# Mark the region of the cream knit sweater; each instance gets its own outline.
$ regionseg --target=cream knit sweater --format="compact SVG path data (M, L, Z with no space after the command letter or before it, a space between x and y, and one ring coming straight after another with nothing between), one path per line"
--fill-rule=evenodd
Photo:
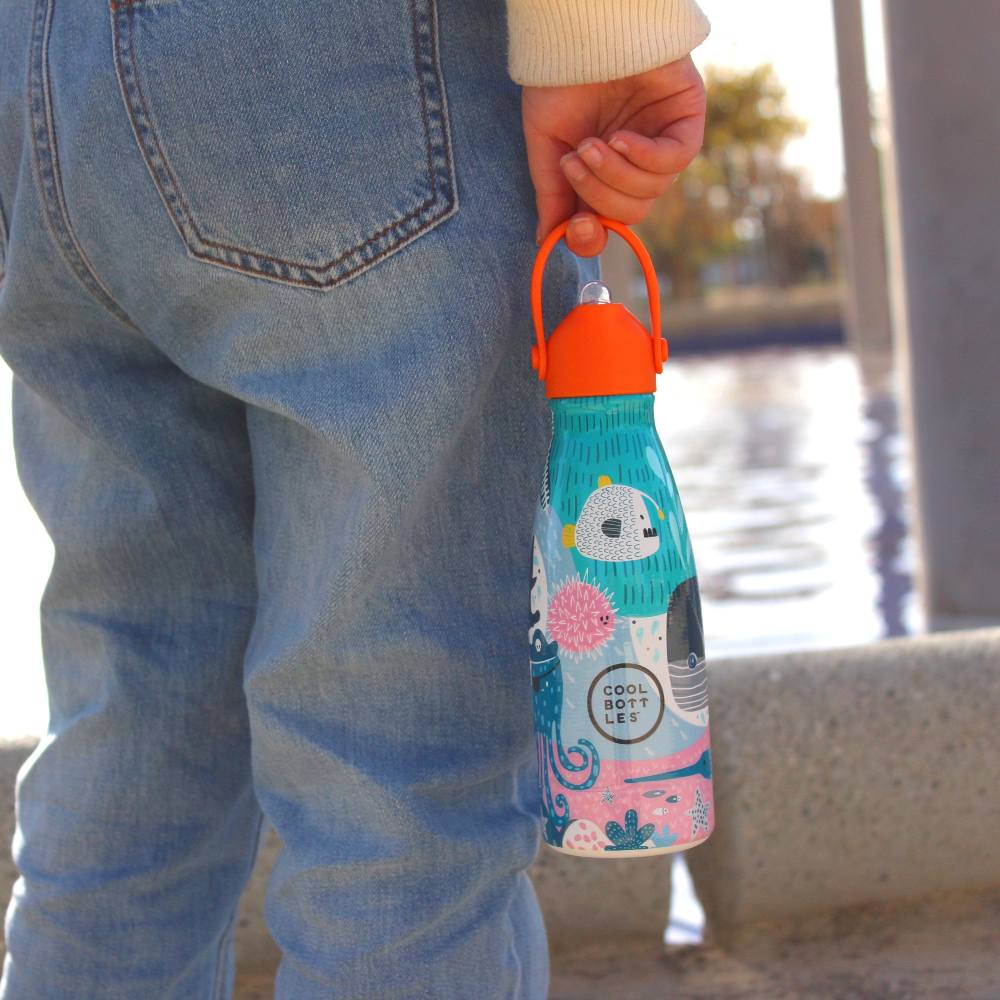
M515 81L524 85L549 86L607 81L632 75L669 63L686 55L707 37L710 25L694 0L508 0L509 50L509 71Z

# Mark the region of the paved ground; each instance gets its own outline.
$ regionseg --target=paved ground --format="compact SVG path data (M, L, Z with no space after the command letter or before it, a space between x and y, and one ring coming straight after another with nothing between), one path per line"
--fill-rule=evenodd
M271 977L264 976L242 977L238 976L233 1000L272 1000L273 994Z
M792 936L762 927L727 947L691 947L627 952L595 948L554 958L551 1000L833 1000L997 1000L1000 996L1000 890L972 897L945 897L897 907L850 911L800 926ZM235 1000L271 1000L270 983L266 977L241 983Z
M970 899L946 898L905 907L848 912L799 929L796 938L760 931L729 947L685 947L663 953L603 954L596 950L576 956L563 956L554 962L551 1000L735 1000L983 1000L1000 999L1000 891Z

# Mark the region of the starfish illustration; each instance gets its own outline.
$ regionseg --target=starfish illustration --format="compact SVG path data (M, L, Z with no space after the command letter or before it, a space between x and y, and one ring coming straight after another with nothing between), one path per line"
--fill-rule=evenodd
M691 808L683 814L689 816L692 821L692 838L696 838L699 832L702 828L707 835L709 831L708 819L709 809L709 804L703 799L700 788L696 788L694 803Z
M614 791L609 787L605 787L601 793L601 801L605 804L611 805L614 800Z

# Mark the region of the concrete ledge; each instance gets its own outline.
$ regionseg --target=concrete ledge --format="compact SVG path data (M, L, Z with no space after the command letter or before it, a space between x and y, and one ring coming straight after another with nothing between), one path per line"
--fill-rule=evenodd
M714 663L712 675L712 730L718 815L716 832L707 845L689 853L688 862L712 929L724 938L738 926L766 920L799 920L803 915L861 904L1000 885L1000 797L996 790L1000 741L1000 629L882 642L854 648Z
M1000 799L995 790L1000 742L1000 628L886 642L840 650L717 662L712 675L712 728L716 769L717 831L708 843L687 856L715 941L731 949L740 940L798 941L821 940L826 928L855 922L866 907L898 906L900 901L940 893L979 893L1000 885ZM548 924L556 974L553 997L590 994L560 992L559 979L588 953L603 969L617 964L620 977L640 973L621 949L630 940L661 989L686 969L666 962L660 942L668 908L670 858L588 863L545 849L531 871ZM261 917L266 877L278 847L274 835L267 841L240 911L237 943L241 975L249 982L266 983L278 959ZM14 873L9 858L14 773L32 749L30 742L0 743L0 905L5 905ZM692 979L690 996L727 996L720 985L699 994ZM609 936L623 958L597 954ZM615 997L655 995L627 992L619 977ZM926 905L908 904L901 912L932 913ZM723 953L705 948L702 962Z

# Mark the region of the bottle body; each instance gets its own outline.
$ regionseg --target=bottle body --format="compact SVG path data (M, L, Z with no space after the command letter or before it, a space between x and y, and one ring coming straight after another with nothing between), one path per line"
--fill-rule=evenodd
M703 842L713 829L712 771L702 621L694 559L676 486L653 422L653 394L552 399L553 436L535 522L531 588L530 658L544 838L554 848L583 856L617 858L681 850Z

